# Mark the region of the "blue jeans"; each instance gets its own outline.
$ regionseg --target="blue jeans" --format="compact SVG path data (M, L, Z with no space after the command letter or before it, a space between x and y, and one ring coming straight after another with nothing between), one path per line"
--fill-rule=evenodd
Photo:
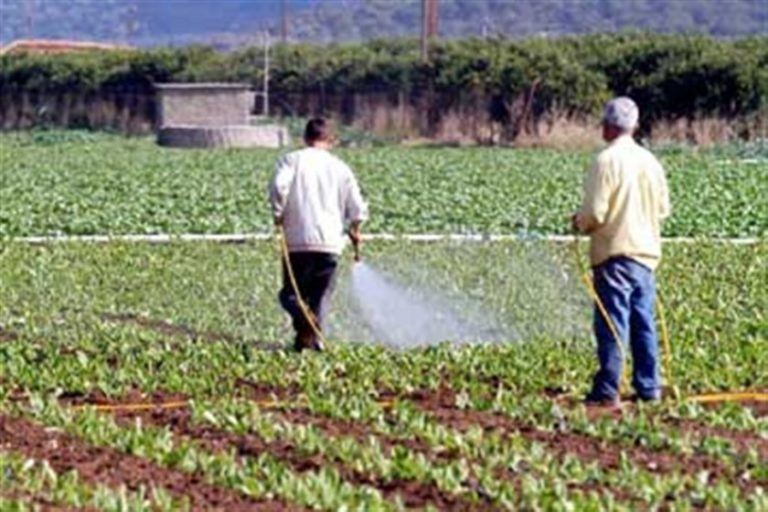
M593 269L593 281L595 289L620 337L624 347L630 346L634 371L632 383L639 397L645 399L659 399L661 394L661 387L658 358L658 341L655 318L656 285L653 271L632 259L624 257L614 257ZM598 400L615 398L618 394L623 361L614 336L599 310L595 306L594 319L594 328L597 341L597 351L600 367L593 380L593 387L589 397Z

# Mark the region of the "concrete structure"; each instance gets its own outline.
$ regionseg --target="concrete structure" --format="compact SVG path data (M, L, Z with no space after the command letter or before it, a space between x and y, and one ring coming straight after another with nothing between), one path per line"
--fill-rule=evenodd
M198 126L168 126L158 131L158 144L163 146L187 148L200 148L233 147L238 148L259 147L280 148L290 144L290 135L285 127L270 125L244 126L233 125L229 126L208 127Z
M159 128L170 126L189 125L208 126L247 125L253 103L254 94L250 90L250 84L206 83L176 83L172 84L156 84Z
M249 84L227 83L171 83L173 84L156 84L158 112L158 144L166 146L191 148L196 147L208 148L219 147L283 147L291 142L286 128L273 125L250 126L251 112L255 98Z

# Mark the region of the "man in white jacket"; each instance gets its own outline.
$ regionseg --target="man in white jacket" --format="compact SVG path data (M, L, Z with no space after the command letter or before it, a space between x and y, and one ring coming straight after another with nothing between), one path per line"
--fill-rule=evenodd
M282 226L288 247L290 262L283 262L283 286L278 295L281 305L291 315L296 333L295 347L298 352L306 349L323 350L322 345L301 307L287 272L286 264L290 264L297 282L300 296L313 315L312 322L322 328L335 280L339 257L345 244L345 232L355 246L361 242L360 226L367 218L368 210L353 172L343 161L331 154L332 134L328 122L322 118L314 118L307 123L304 138L307 147L283 156L277 163L274 175L269 187L269 198L276 226Z

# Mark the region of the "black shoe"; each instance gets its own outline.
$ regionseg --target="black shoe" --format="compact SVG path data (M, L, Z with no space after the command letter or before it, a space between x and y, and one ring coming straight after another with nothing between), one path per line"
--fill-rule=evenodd
M634 402L644 402L649 403L660 402L662 398L661 393L656 393L649 395L641 395L636 393L632 395L629 399L629 401Z
M318 352L323 352L325 349L323 342L318 338L314 337L313 341L309 347L307 347Z
M587 395L583 401L584 405L588 407L605 408L620 408L621 402L619 396L611 397L598 397L591 395Z
M301 352L306 349L313 349L315 344L315 339L314 335L311 330L305 329L301 329L296 335L294 342L294 348L296 352Z

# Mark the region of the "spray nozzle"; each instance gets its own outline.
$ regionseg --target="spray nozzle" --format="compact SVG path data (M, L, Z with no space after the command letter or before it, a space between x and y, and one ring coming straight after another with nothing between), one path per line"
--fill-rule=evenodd
M362 257L359 243L355 243L353 244L354 252L354 261L356 262L360 262L362 261Z

